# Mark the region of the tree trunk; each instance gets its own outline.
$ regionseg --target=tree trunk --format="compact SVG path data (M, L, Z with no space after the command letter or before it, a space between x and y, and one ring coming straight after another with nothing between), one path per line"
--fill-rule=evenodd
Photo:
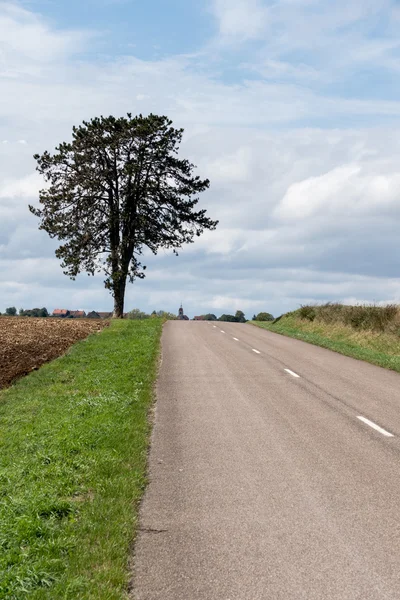
M114 305L113 318L117 318L122 319L124 314L124 301L126 282L126 278L125 278L115 283L113 292L114 300Z

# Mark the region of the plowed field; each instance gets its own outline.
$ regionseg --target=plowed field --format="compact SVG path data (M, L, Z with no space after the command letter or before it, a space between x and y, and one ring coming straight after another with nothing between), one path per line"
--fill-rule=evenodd
M89 334L99 331L108 325L107 321L68 319L39 318L0 317L0 388L7 386L15 379L28 373L38 368L43 364L65 353L67 349L77 341L86 338Z

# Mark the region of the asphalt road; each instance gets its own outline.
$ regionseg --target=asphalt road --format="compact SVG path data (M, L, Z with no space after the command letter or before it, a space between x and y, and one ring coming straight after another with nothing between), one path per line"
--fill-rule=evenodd
M133 597L138 600L371 600L400 600L400 375L302 342L286 338L248 325L194 322L168 322L163 333L163 357L157 391L158 398L150 460L150 483L142 506L140 529L136 549Z

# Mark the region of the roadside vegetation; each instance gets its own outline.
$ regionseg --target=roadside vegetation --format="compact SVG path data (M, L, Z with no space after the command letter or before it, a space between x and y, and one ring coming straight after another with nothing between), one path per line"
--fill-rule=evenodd
M157 311L154 310L151 314L144 312L137 308L135 308L126 314L126 318L133 320L140 320L152 318L153 319L155 318L167 320L176 320L177 316L170 312L161 310Z
M159 351L159 344L163 319L113 321L107 328L72 347L67 355L52 362L0 393L0 598L10 600L77 600L120 600L128 596L129 562L137 517L138 504L146 484L146 466L149 437L149 410L152 403Z
M277 333L303 340L307 342L333 350L340 353L400 372L400 307L396 305L381 306L371 305L348 306L337 303L330 303L323 305L311 305L303 306L298 310L285 314L270 322L251 322L255 325Z

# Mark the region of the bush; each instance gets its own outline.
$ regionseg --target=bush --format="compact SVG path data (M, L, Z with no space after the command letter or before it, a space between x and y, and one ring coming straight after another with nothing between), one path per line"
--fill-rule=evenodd
M349 306L338 303L328 303L321 306L313 306L309 305L301 307L298 312L299 317L304 320L322 322L326 324L343 324L357 330L365 330L381 332L386 331L397 333L399 327L398 318L399 310L396 305L379 306L373 305L361 305Z
M274 319L273 315L267 312L261 312L257 314L259 315L254 315L253 320L262 322L269 321L273 321Z
M314 321L314 320L316 316L316 307L305 305L307 306L302 306L299 310L299 314L301 319L312 321Z

